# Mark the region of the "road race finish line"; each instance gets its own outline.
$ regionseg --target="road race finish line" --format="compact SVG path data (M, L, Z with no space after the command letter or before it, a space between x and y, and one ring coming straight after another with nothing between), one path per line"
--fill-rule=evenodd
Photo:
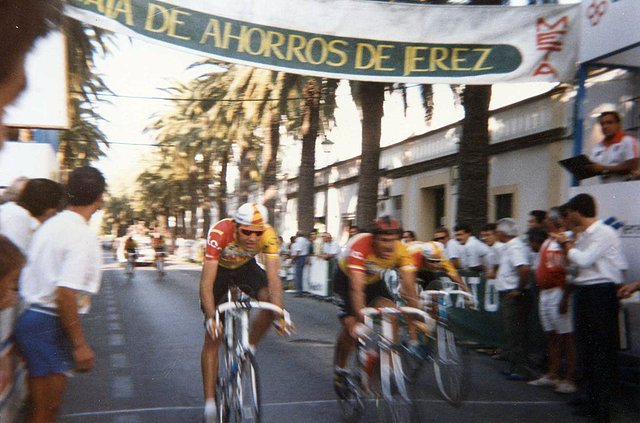
M293 73L340 79L412 83L490 84L500 82L553 82L569 80L574 74L577 60L580 4L521 7L497 6L441 6L418 4L410 1L390 3L378 0L210 0L173 0L161 1L139 0L68 0L67 15L82 22L134 37L200 53L223 61Z

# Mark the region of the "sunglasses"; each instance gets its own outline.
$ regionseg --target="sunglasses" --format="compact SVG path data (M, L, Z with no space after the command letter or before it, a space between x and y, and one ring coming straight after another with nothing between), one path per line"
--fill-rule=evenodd
M265 230L252 230L246 229L240 228L242 229L239 229L242 234L246 236L250 236L253 234L257 236L257 237L261 237L263 235L264 231Z
M445 237L436 237L435 236L434 241L442 241L446 239Z

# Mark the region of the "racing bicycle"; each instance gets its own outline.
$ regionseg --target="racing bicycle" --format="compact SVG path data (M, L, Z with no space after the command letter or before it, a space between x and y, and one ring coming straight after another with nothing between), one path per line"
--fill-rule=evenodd
M218 364L218 375L216 389L216 401L218 410L219 423L260 422L260 393L258 371L255 358L249 347L249 331L250 311L255 310L269 310L284 319L285 329L292 327L290 316L287 311L271 303L253 300L237 288L236 294L229 290L228 295L229 301L221 304L216 308L215 321L216 327L220 326L221 318L224 323L224 339L220 348Z
M467 292L460 290L424 290L419 294L423 301L425 310L436 322L435 329L430 336L421 339L427 346L429 357L418 356L405 346L403 356L406 372L407 381L411 383L415 382L418 372L426 362L432 361L436 381L439 392L446 401L457 406L463 399L465 386L464 373L464 366L461 351L457 344L448 319L448 308L453 305L452 301L455 300L459 306L474 306L475 302L473 296Z
M133 278L135 270L135 266L137 258L137 254L136 252L128 251L126 254L125 272L128 279L129 279Z
M364 403L366 399L373 399L376 405L379 419L384 422L405 423L411 421L412 411L412 402L410 397L403 367L402 347L397 338L398 322L406 319L410 316L420 319L427 325L434 325L433 319L424 311L411 307L369 307L361 310L368 333L360 336L356 344L356 352L353 365L345 374L345 390L339 401L344 420L350 422L358 422L364 414Z

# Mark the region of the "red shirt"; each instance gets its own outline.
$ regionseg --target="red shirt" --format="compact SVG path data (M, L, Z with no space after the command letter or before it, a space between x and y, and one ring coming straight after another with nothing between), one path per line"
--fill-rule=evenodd
M557 242L549 238L543 244L539 253L539 263L536 272L536 283L539 289L549 289L557 287L563 287L566 282L566 260L561 247Z

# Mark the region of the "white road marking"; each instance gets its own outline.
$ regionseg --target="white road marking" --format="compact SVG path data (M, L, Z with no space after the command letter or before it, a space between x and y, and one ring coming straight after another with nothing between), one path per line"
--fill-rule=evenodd
M108 337L108 345L111 346L120 346L124 345L124 336L120 334L109 334Z
M133 398L133 389L132 378L129 376L115 376L112 383L112 398Z
M128 366L128 359L126 354L118 353L114 353L110 355L110 367L115 368L127 368Z
M176 406L172 407L160 407L148 408L126 409L102 411L67 414L62 418L68 418L88 416L93 416L117 414L140 413L161 412L174 410L187 410L202 409L202 406ZM480 401L482 400L475 401L464 401L464 404L491 405L538 405L542 406L557 405L565 405L566 401ZM313 401L302 401L275 403L262 403L263 408L309 405L336 404L338 400L315 400ZM437 400L417 399L413 402L440 404L448 404L443 400ZM366 402L375 401L372 399Z

